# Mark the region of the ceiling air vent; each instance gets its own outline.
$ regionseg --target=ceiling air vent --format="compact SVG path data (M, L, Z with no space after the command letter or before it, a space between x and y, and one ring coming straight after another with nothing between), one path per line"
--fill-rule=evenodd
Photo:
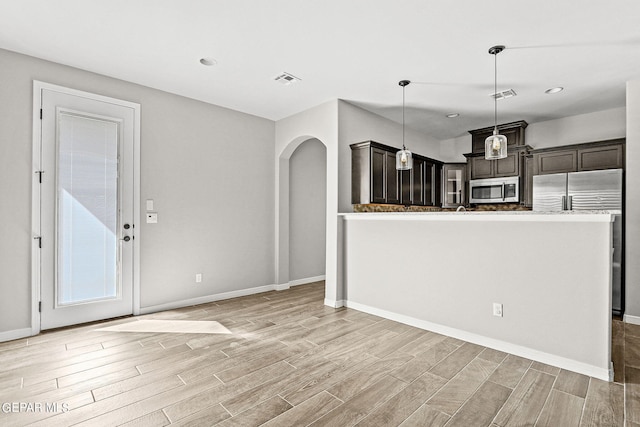
M503 91L492 94L490 96L495 99L498 100L509 98L517 95L517 94L513 89L510 89Z
M297 82L302 80L288 73L284 72L274 78L274 80L284 85L288 85Z

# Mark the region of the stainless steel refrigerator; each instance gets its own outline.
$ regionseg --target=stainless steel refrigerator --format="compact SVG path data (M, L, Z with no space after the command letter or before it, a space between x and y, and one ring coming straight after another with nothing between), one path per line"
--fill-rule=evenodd
M533 211L593 210L619 211L614 220L613 229L613 247L614 245L612 280L612 308L613 314L622 315L624 310L623 269L624 252L623 229L624 219L622 214L623 210L623 169L617 169L543 175L533 176Z

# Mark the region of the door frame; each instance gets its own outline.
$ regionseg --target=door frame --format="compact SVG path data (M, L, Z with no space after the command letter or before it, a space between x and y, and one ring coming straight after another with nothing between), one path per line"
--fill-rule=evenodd
M35 80L33 84L32 156L32 229L31 276L32 293L31 316L31 335L37 335L41 329L41 314L39 309L41 297L41 258L40 247L38 238L41 237L41 195L40 174L42 162L42 124L41 120L42 90L47 90L59 92L70 95L113 104L133 109L134 113L133 165L134 169L133 176L133 214L134 224L139 225L133 247L133 315L140 315L140 228L141 223L140 210L140 104L100 95Z

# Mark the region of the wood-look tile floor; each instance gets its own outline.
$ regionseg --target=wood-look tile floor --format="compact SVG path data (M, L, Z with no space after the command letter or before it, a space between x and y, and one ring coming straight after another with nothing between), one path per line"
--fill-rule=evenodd
M121 319L43 333L35 337L0 344L0 426L40 425L45 426L87 425L188 426L404 426L624 426L625 385L592 378L349 309L332 309L323 305L324 286L323 282L277 291L144 316L156 319L216 320L233 332L229 335L134 333L95 331L99 327L133 320ZM628 427L640 421L640 328L614 327L614 346L617 358L622 350L627 391L626 407Z

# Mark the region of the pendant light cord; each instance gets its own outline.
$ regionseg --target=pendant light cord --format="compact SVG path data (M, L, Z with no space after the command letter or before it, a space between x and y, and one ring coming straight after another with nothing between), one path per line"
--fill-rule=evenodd
M403 146L403 151L406 150L405 145L405 87L407 86L402 86L403 95L403 99L402 118L403 136L402 140Z
M493 94L494 100L494 123L496 131L497 129L497 54L499 52L494 53L494 96Z

